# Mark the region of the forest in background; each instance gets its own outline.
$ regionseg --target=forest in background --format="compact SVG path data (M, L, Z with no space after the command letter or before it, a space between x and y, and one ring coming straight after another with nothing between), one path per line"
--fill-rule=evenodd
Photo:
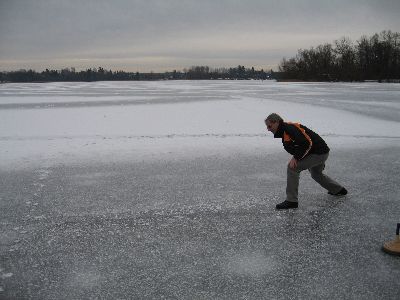
M170 72L158 73L151 72L145 73L106 70L102 67L90 68L85 70L77 71L73 67L59 70L47 70L40 72L31 69L6 72L0 72L0 82L37 82L80 81L129 81L152 80L214 80L218 79L227 80L262 80L273 79L291 81L363 81L370 80L392 82L400 82L400 33L389 31L382 31L381 33L372 35L371 37L363 36L355 42L345 37L335 40L333 44L328 43L307 49L299 49L296 56L288 59L284 57L279 65L279 72L258 70L253 67L249 68L240 65L232 68L211 68L207 66L193 66L182 71L174 70Z
M180 71L175 70L171 72L157 73L152 72L148 73L117 71L107 70L101 67L88 69L76 72L75 68L65 68L61 70L51 70L47 69L41 72L37 72L33 70L22 70L7 72L0 72L0 82L35 82L90 81L130 81L153 80L211 80L215 79L238 80L254 79L261 80L272 79L274 75L273 71L266 72L262 69L257 71L253 68L247 68L240 66L233 68L211 68L207 66L192 66L191 68Z
M295 57L288 59L284 58L281 62L279 68L281 79L286 80L321 81L363 81L367 80L388 81L398 81L400 78L400 33L388 31L382 31L381 33L372 35L371 37L363 36L355 42L345 37L339 39L334 41L333 45L328 43L307 49L300 49Z

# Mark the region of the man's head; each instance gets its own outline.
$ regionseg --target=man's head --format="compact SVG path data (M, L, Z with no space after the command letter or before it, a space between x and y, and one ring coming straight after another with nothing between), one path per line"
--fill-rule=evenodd
M276 133L279 126L280 122L283 122L283 120L278 114L274 113L272 113L265 119L265 123L267 127L268 131L270 131L275 134Z

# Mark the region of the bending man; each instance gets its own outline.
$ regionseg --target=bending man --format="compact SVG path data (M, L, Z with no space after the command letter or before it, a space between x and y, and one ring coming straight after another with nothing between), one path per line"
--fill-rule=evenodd
M328 158L330 149L325 142L319 135L303 125L296 123L284 122L282 118L276 113L272 113L264 120L268 130L274 134L274 138L281 138L285 150L294 156L289 162L287 170L287 176L286 199L285 201L276 205L276 209L289 209L298 207L298 189L300 173L302 171L308 169L313 179L317 182L332 195L339 196L346 195L347 191L344 187L323 173L325 167L325 163Z

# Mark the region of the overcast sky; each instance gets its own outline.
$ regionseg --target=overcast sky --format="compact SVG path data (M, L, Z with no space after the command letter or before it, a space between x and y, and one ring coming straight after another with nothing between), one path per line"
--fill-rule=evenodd
M308 48L346 36L355 41L363 35L370 36L383 30L400 31L400 0L214 0L0 0L0 70L34 69L39 71L48 68L74 67L78 70L102 66L107 69L133 71L153 71L182 70L194 65L207 65L211 67L228 67L240 65L257 68L276 69L282 58L294 56L299 48Z

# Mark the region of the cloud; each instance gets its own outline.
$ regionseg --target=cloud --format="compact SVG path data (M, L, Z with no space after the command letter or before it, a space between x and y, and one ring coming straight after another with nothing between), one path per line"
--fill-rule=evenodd
M82 67L89 66L103 60L123 65L123 59L132 68L136 66L130 62L146 57L151 57L163 67L160 57L164 57L164 62L173 61L178 65L189 64L206 64L201 61L211 61L217 65L220 58L234 66L242 61L254 62L255 65L276 65L279 61L274 53L280 52L286 55L295 54L298 48L305 48L325 42L330 42L342 36L348 36L355 39L364 34L368 35L387 29L398 30L400 23L397 13L400 8L400 1L354 1L334 0L330 1L304 0L292 1L262 0L221 0L217 1L205 0L201 1L183 0L125 0L107 1L103 0L69 1L53 0L19 1L1 0L0 5L0 62L12 68L31 65L47 67L46 60L56 65L80 63ZM146 66L146 59L141 65Z

